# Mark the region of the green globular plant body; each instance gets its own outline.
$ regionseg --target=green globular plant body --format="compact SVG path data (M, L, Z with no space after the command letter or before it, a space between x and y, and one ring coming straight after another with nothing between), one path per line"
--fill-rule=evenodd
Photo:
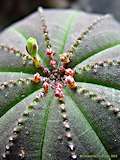
M15 29L6 29L0 36L0 87L0 160L23 160L80 160L93 159L105 160L120 159L120 89L120 31L120 25L110 15L101 16L88 14L76 11L68 10L64 11L46 10L44 17L43 9L39 7L38 12L11 27ZM64 49L64 53L57 53ZM73 39L77 33L77 38ZM69 21L65 22L66 17ZM9 35L7 40L6 35ZM14 31L14 38L12 36Z

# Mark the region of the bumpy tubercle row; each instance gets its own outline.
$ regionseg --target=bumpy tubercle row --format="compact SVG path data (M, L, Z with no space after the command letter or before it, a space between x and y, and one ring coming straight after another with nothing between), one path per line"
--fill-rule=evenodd
M60 58L63 63L66 64L70 63L73 56L78 47L82 41L84 38L85 40L85 38L96 26L98 24L104 20L105 19L111 17L108 15L104 15L106 16L102 16L97 18L87 27L85 31L83 31L80 35L73 43L69 49L64 53L60 55Z
M99 104L100 104L104 107L110 111L114 113L115 116L119 119L120 119L120 108L114 105L103 97L104 96L99 96L99 94L94 91L90 91L90 90L84 87L78 87L77 92L77 93L85 96L90 98L92 100Z
M30 113L34 110L34 106L40 102L41 100L41 98L45 97L45 96L44 92L41 91L32 102L31 104L27 106L26 110L22 113L21 117L17 120L17 124L16 125L13 129L11 134L8 139L8 143L5 146L5 150L3 154L2 153L2 158L7 160L11 156L11 152L13 147L16 143L17 138L18 139L21 132L24 128L24 126L26 122L27 121L28 121ZM19 154L18 152L18 156L20 159L24 159L26 156L26 152L25 154L24 150L21 150ZM26 131L26 135L28 134Z

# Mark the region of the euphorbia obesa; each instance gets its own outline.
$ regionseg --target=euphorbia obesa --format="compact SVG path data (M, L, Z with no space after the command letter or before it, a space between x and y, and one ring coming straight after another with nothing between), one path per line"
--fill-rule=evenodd
M110 16L93 15L71 10L46 10L43 16L43 11L40 7L38 12L7 29L0 35L0 118L0 160L4 159L9 160L18 160L22 159L29 160L75 160L97 159L101 160L114 159L120 159L120 90L120 25Z

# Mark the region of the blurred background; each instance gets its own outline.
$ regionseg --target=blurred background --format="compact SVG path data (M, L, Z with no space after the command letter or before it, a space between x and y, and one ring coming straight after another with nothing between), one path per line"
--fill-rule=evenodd
M110 13L114 15L116 19L120 21L120 0L0 0L0 31L12 23L26 16L36 10L38 6L42 6L45 8L74 8L80 10L87 11L85 12L100 13Z

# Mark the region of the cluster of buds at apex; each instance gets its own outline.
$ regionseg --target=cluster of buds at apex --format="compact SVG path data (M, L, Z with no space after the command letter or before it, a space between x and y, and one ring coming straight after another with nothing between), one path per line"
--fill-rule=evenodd
M68 76L70 76L74 77L75 73L75 71L70 68L68 68L65 70L65 74Z
M61 101L63 101L64 97L63 91L63 87L61 83L57 83L56 85L55 92L55 96Z
M54 56L54 52L51 48L47 48L46 51L46 55L50 58L52 58Z
M66 76L65 78L65 82L69 88L74 89L78 88L77 87L77 84L72 76Z
M49 87L49 83L45 81L43 84L44 92L46 95L48 93Z
M33 82L36 83L40 83L42 80L42 78L39 73L36 73L34 76Z
M68 53L64 53L60 55L60 59L63 64L68 64L70 61Z
M56 68L56 64L57 64L56 60L50 60L50 66L51 64L52 68Z

